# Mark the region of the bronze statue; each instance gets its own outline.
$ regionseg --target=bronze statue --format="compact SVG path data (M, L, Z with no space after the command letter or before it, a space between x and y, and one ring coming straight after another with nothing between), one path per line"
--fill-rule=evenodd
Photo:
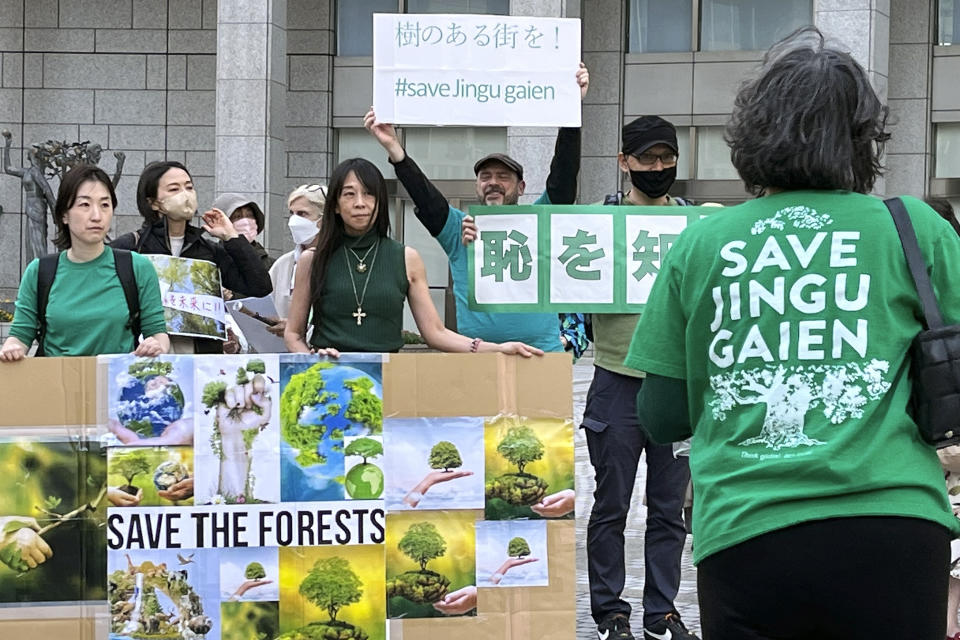
M4 172L20 178L22 188L25 194L25 211L28 221L27 262L47 254L47 207L52 212L55 206L54 194L44 175L43 168L36 163L36 149L31 149L28 153L29 166L16 169L12 167L10 159L10 150L12 142L12 134L6 129L0 132L4 138L3 165Z

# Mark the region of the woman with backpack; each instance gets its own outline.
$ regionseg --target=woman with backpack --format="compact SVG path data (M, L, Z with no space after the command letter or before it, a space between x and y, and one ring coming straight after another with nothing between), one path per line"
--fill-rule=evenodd
M141 256L113 250L104 243L117 201L112 182L104 171L92 165L81 165L65 174L60 186L53 216L57 234L54 243L61 253L34 259L24 272L18 294L14 319L10 334L0 350L0 361L16 361L24 358L35 338L39 341L38 355L57 356L85 356L133 352L139 356L157 356L169 350L157 275L151 263ZM141 332L145 339L137 344Z

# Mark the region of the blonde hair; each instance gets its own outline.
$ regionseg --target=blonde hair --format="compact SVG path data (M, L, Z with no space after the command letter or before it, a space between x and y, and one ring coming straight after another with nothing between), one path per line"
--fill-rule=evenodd
M293 201L301 197L304 198L316 206L322 211L326 201L327 189L325 186L317 184L306 184L296 187L289 195L287 201L288 208L292 205Z

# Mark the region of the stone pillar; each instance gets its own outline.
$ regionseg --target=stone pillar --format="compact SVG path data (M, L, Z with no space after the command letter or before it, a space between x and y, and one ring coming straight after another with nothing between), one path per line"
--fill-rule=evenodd
M284 224L286 184L285 172L286 72L286 0L232 0L218 4L217 31L216 115L216 191L218 195L225 192L241 193L260 203L266 215L266 228L262 244L275 252L283 246L283 240L288 234Z
M556 141L557 129L550 127L508 127L508 154L523 165L526 188L525 195L520 199L521 204L534 202L543 192ZM578 3L568 2L561 0L510 0L510 14L515 16L534 17L579 17ZM568 11L568 4L577 5L573 12Z
M890 41L890 0L821 0L816 3L815 23L827 38L842 44L866 70L875 89L882 101L886 101L888 92ZM878 193L885 193L884 179L880 177L874 189Z
M891 195L907 194L922 197L926 196L929 178L932 174L934 150L933 127L930 122L932 90L932 52L935 39L934 30L937 3L932 0L897 0L891 3L888 104L891 111L891 138L886 147L886 192Z

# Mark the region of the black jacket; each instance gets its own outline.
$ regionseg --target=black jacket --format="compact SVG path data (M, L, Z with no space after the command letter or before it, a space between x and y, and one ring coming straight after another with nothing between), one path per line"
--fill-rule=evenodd
M184 244L179 257L211 261L218 265L222 286L234 292L234 297L262 297L272 293L272 283L268 272L256 251L244 237L240 236L222 243L212 242L202 237L202 230L188 224L185 229ZM165 218L154 223L145 225L136 232L126 234L117 238L111 243L112 247L134 251L144 254L171 255ZM198 353L211 353L222 352L221 341L197 338L195 344Z

